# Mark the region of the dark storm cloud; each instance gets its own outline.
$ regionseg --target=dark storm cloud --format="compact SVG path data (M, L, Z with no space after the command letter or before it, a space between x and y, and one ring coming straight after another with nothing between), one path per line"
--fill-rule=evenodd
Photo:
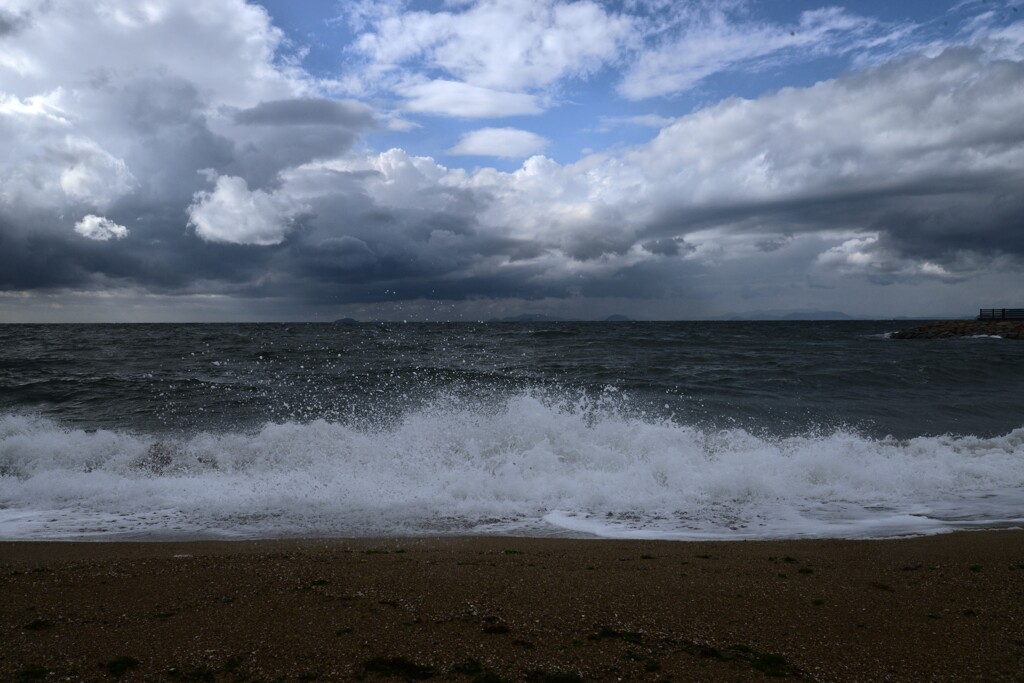
M28 24L29 20L27 15L19 15L0 9L0 40L7 36L12 35L22 30Z
M98 77L93 83L94 90L98 95L107 98L105 102L97 103L120 121L123 126L145 134L154 132L162 128L189 125L203 119L201 112L205 106L204 99L195 85L181 78L168 75L134 77L118 84L109 83L105 77Z
M10 220L0 216L0 290L27 290L77 286L93 277L86 269L80 250L66 248L66 239L56 239L50 235L38 235L20 230L14 230Z
M395 303L413 300L435 300L462 301L479 298L507 299L511 296L524 299L536 299L571 296L581 281L577 277L570 281L544 279L545 269L536 265L523 265L518 267L498 269L479 273L463 273L458 277L429 276L414 272L415 268L383 268L375 273L373 278L311 278L308 270L293 272L280 270L280 280L272 292L264 291L258 295L293 296L309 304L318 305Z
M0 289L18 290L33 289L78 288L89 290L110 287L142 287L150 291L164 293L202 291L213 293L232 291L266 273L275 255L273 250L262 250L233 245L211 245L200 242L184 231L182 223L152 225L153 221L130 221L113 212L116 221L132 223L131 233L127 239L105 242L90 240L73 233L68 225L57 231L52 225L25 225L22 217L18 230L8 229L9 219L0 216ZM150 220L161 212L153 211Z
M562 278L553 276L546 267L529 261L551 249L533 240L515 239L481 228L477 217L489 200L487 196L459 189L430 187L419 194L413 193L409 203L424 205L419 208L390 208L379 205L363 194L332 195L313 203L313 217L304 230L298 232L284 244L273 264L283 290L317 303L385 302L421 298L459 300L481 297L538 299L547 296L567 297L581 282L579 277ZM438 200L445 205L445 210L432 210L426 207Z
M246 125L294 126L298 125L339 126L356 130L364 129L372 125L374 121L372 111L366 106L359 103L338 101L319 98L296 98L292 99L263 102L252 108L241 110L234 114L235 123Z
M251 187L260 188L273 185L279 172L316 160L338 157L350 150L357 137L376 126L371 109L359 103L315 98L297 98L259 103L256 107L235 112L231 118L240 127L236 162L221 171L245 178Z
M571 259L582 261L598 259L606 255L623 255L636 243L633 235L620 229L616 223L599 223L574 231L561 245L563 253Z
M203 169L231 169L241 171L240 153L232 140L211 130L205 116L193 115L182 121L169 125L156 126L137 137L137 144L126 154L126 159L139 183L133 195L125 198L127 204L142 212L171 203L175 204L180 217L195 192L205 187L206 181L199 171Z
M812 233L828 230L854 229L879 232L902 256L950 262L963 250L989 254L1008 254L1024 259L1024 195L1024 174L986 171L956 173L934 173L909 182L853 189L837 186L803 197L753 202L736 202L668 210L657 215L642 232L648 235L678 234L716 228L747 233ZM757 242L759 248L770 251L785 245L776 237Z
M486 256L499 250L490 238L482 237L474 228L471 217L448 214L374 209L361 213L347 213L343 225L330 225L341 216L324 215L321 208L309 234L298 236L286 259L279 264L295 278L321 281L326 284L401 280L426 282L469 267ZM349 234L320 240L314 234L338 233L343 231Z
M641 262L620 268L609 274L594 274L576 278L572 286L581 296L598 298L615 297L630 299L650 299L671 298L685 296L696 290L693 278L702 268L697 264L663 260Z
M671 238L662 238L645 242L642 245L645 250L653 254L657 254L665 256L677 256L684 252L692 252L696 248L686 243L683 239L676 237Z

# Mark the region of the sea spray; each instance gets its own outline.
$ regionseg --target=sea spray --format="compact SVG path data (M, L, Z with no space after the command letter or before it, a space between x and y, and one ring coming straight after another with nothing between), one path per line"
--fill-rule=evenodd
M302 535L382 535L484 533L565 534L660 538L765 538L811 536L875 537L1024 522L1024 427L998 437L932 436L903 439L873 437L842 429L779 437L740 429L709 429L634 408L626 396L523 390L483 404L443 393L385 422L272 422L250 431L211 431L174 435L112 430L85 431L47 418L13 413L0 417L0 538L280 537Z

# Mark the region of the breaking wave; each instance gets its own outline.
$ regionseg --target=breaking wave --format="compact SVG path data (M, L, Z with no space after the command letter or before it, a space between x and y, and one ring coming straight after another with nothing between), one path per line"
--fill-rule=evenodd
M445 534L502 534L666 538L881 537L1024 524L1024 427L993 439L964 436L877 439L842 430L787 437L765 437L741 429L709 430L627 410L622 401L547 396L525 391L487 405L445 396L380 425L356 425L324 421L268 423L252 433L210 432L170 437L119 431L82 431L39 416L0 415L0 538L270 538L274 537Z

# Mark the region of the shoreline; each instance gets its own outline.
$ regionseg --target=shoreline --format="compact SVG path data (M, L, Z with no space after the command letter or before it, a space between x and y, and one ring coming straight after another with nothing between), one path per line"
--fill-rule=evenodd
M423 680L486 681L663 680L760 680L781 675L804 680L1021 680L1024 676L1024 530L967 531L896 539L849 540L829 539L716 541L669 541L468 536L464 537L181 541L0 541L0 680Z

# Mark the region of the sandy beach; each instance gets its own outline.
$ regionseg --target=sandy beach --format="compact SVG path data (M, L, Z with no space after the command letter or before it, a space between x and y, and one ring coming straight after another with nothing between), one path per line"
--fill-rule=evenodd
M1024 532L1012 529L882 541L663 542L505 538L501 537L152 543L1 543L0 553L0 680L151 680L184 681L434 680L475 681L759 680L782 676L816 681L1024 680Z

